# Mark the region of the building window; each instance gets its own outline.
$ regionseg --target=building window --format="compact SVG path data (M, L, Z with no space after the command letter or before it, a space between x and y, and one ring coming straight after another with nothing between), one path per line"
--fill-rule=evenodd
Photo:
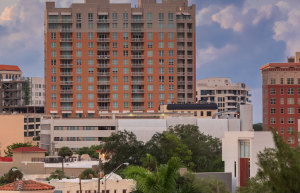
M147 73L149 74L153 74L153 68L147 68Z
M174 76L169 76L169 82L174 82Z
M271 85L275 85L276 83L276 79L275 78L271 78Z
M159 21L164 21L164 13L159 13Z
M116 23L112 23L112 28L115 29L116 29L118 24Z
M148 108L153 108L153 102L148 102Z
M88 108L94 108L94 102L88 102Z
M123 42L123 48L128 48L129 45L128 42Z
M117 48L118 47L118 43L117 42L113 42L112 44L112 48Z
M280 100L280 104L284 104L284 98L281 98Z
M271 124L275 124L276 122L276 118L275 117L271 117Z
M82 74L82 68L76 68L76 74Z
M284 114L284 108L281 108L281 114Z
M113 82L118 82L118 77L117 76L113 76Z
M117 57L118 55L118 51L117 50L113 50L113 57Z
M148 93L148 100L153 100L153 93Z
M152 51L147 51L147 57L153 57L153 51L151 50Z
M174 85L169 85L169 91L174 91Z
M147 65L153 65L153 59L148 59L147 61Z
M91 40L93 39L93 32L89 32L88 35L88 39Z
M284 129L285 128L281 127L281 134L284 134Z
M93 74L94 70L93 68L88 68L88 74Z
M51 40L56 40L56 33L53 33L52 31L51 36Z
M112 21L117 21L118 15L117 13L112 13Z
M57 108L56 103L57 102L51 102L51 108Z
M290 134L294 132L295 131L294 127L288 127L287 132L288 133Z
M82 108L82 102L77 102L77 108Z
M91 50L89 50L88 53L88 57L93 57L94 56L94 52Z
M93 23L88 23L88 29L93 29Z
M294 144L295 142L295 137L288 137L288 144Z
M123 91L129 91L129 85L123 85Z
M294 88L288 88L287 90L287 94L291 95L294 94Z
M81 40L82 38L82 36L80 32L77 32L76 34L76 38L77 40Z
M128 32L124 32L123 34L123 38L124 40L128 40L129 38ZM127 46L127 48L128 48L128 47Z
M94 91L94 85L88 85L88 91Z
M159 93L159 100L164 100L164 93Z
M123 68L123 74L128 74L129 73L129 69L127 68Z
M159 32L159 38L160 40L164 39L164 33L163 32Z
M153 82L153 76L148 76L148 82Z
M169 60L169 65L174 65L174 59L169 59L168 62Z
M164 76L159 76L159 82L164 82Z
M281 88L280 91L281 95L285 94L284 93L284 88Z
M270 98L271 104L276 104L276 99L275 98L271 98L271 100Z
M281 117L281 122L280 120L281 124L284 124L284 119L285 118Z
M153 91L153 85L148 85L148 91Z
M169 50L169 57L173 57L174 55L174 51L173 50Z
M153 20L153 14L151 13L147 13L147 20L148 22L152 22Z
M174 39L174 33L173 32L169 32L168 35L168 39Z
M293 117L289 117L288 120L288 124L294 124L294 118Z
M88 82L91 83L95 82L94 81L94 77L93 76L89 76L88 78Z
M159 29L164 29L164 23L159 23Z
M128 50L124 50L126 51L123 51L123 57L128 57L128 52L129 54Z
M124 76L123 78L123 82L129 82L129 77L128 76Z
M88 59L88 65L94 65L94 60L92 59Z
M81 29L81 23L76 23L76 29Z
M147 23L147 27L148 29L152 29L153 28L153 24L151 23Z
M273 95L275 95L276 94L275 89L276 88L271 88L270 90L270 94Z
M52 92L51 96L51 100L56 100L56 94L53 94Z
M123 99L126 100L130 99L129 98L129 94L128 93L124 93L123 95Z
M284 84L283 80L285 79L281 78L280 79L280 84Z
M113 91L118 91L118 85L113 85Z
M88 42L88 48L93 48L93 42Z
M294 104L294 98L287 98L287 104Z
M159 85L159 91L164 91L164 85Z
M51 48L56 48L56 42L51 42Z
M51 76L51 82L54 83L56 82L56 77L55 76Z
M76 57L82 57L82 51L76 51Z
M51 59L51 65L56 65L56 59Z
M118 68L113 68L113 74L118 74Z
M169 93L169 99L174 99L174 93Z
M168 42L168 48L174 48L174 42Z
M128 23L123 23L123 29L127 29L128 27Z
M82 43L80 42L76 42L76 48L82 48Z
M294 114L294 108L287 108L288 115L289 114Z
M51 91L56 91L56 87L57 89L56 85L51 85Z
M159 50L159 57L164 57L164 50Z
M113 102L113 108L118 108L118 102Z
M287 84L294 84L294 78L287 78Z
M56 57L56 51L51 51L51 57Z
M81 59L77 59L76 61L76 65L82 65L82 60Z
M118 35L117 32L113 32L112 35L112 39L117 40L118 39Z
M270 111L271 109L271 114L276 114L276 108L271 108Z
M129 102L124 102L123 105L124 108L129 108Z
M172 23L168 23L168 27L169 29L173 29L174 28L174 24Z
M81 76L77 76L76 79L77 79L77 83L81 83L82 81L82 77Z
M56 74L56 68L51 68L51 74Z
M77 85L76 88L77 91L82 91L82 85Z

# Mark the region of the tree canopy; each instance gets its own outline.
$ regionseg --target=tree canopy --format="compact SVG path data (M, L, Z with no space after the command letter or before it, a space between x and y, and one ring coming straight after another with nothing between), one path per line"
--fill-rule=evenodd
M82 179L91 179L95 177L96 177L96 175L95 171L89 168L90 169L84 169L86 170L82 171L81 176Z
M79 149L76 153L80 155L87 154L91 157L89 158L93 158L98 159L99 157L99 153L96 151L101 149L101 146L99 145L93 145L90 147L83 147Z
M69 179L69 177L64 174L62 170L58 169L55 170L55 171L51 173L51 174L47 179L46 177L46 181L50 181L52 179L57 179L62 180L60 179L65 178Z
M73 155L73 151L68 147L64 146L66 147L61 147L59 150L58 155L63 157L68 156L72 156Z
M12 157L12 153L11 150L21 147L38 147L33 145L32 146L31 142L28 142L24 143L14 143L11 145L7 146L7 150L4 150L5 156L6 157Z
M253 124L253 130L256 131L263 131L262 123L256 123L258 124Z
M0 178L0 186L10 183L11 183L17 180L18 178L19 180L23 178L23 176L22 172L18 170L14 171L11 169L19 169L15 167L11 168L8 172L8 173L3 174Z

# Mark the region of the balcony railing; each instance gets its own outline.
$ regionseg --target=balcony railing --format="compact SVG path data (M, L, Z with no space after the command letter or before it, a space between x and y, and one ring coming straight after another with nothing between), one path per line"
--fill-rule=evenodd
M134 85L143 85L144 83L144 81L132 81L131 84Z
M132 98L131 101L134 102L144 102L144 98Z
M73 76L73 73L71 72L61 72L61 74L59 75L64 76Z
M60 67L63 68L73 68L73 64L60 64Z
M177 59L185 59L185 55L177 55Z
M62 107L59 109L64 110L73 110L73 107Z
M194 58L193 55L187 55L187 59L193 59Z
M191 68L195 66L192 64L187 64L186 66Z
M177 28L177 32L185 32L185 29L183 28Z
M131 41L134 42L143 42L144 40L144 38L131 38Z
M193 85L195 83L192 81L187 81L187 85Z
M192 22L194 20L190 19L187 19L187 22Z
M97 64L97 67L102 68L109 68L110 66L110 64Z
M110 42L110 38L97 38L97 41L100 42Z
M73 21L73 19L48 19L48 23L72 23Z
M110 93L110 90L104 89L98 89L97 92L100 93Z
M183 46L179 46L178 45L177 50L185 50L185 47Z
M193 50L195 48L191 46L189 46L188 45L187 50Z
M97 72L97 76L110 76L110 72Z
M133 72L132 71L131 76L144 76L144 72Z
M109 32L111 30L107 28L98 28L97 31L100 32Z
M131 92L134 93L144 93L144 89L132 89Z
M108 19L97 19L97 22L100 23L109 23L111 21Z
M194 41L193 38L187 38L187 42L193 42Z
M97 102L109 102L110 100L110 98L97 98Z
M73 83L73 81L60 81L60 84L63 85L72 85Z
M73 29L68 29L70 28L66 29L60 29L60 32L73 32Z
M186 74L183 72L177 72L177 75L180 76L184 76Z
M144 64L131 64L131 67L134 68L143 68L144 66Z
M185 40L185 38L177 38L177 42L184 42Z
M195 74L192 72L187 72L187 74L186 72L187 76L193 76Z
M109 50L111 48L107 46L103 46L101 47L97 47L97 50Z
M73 47L60 47L60 50L64 51L67 50L65 51L73 50Z
M185 85L185 81L179 81L178 80L177 85Z
M177 22L184 22L186 20L184 19L177 19Z
M106 85L110 84L110 81L97 81L97 84L100 85Z
M101 106L96 108L98 109L96 110L104 111L108 111L110 108L107 106Z
M63 42L73 42L73 38L61 38L60 41Z
M193 32L193 29L186 29L186 32L191 33Z
M144 28L131 28L131 32L143 32L144 30Z
M193 93L195 91L192 89L187 89L188 94L189 93Z
M184 68L186 66L183 64L177 64L177 67L180 68Z
M73 93L73 90L69 90L64 89L60 90L60 93L65 94L69 94Z
M131 109L134 110L144 110L145 109L144 106L132 106Z
M110 59L110 55L97 55L97 58L100 59Z
M144 59L144 55L131 55L131 58L134 59Z
M60 102L73 102L73 98L62 98L61 97Z
M142 46L133 46L132 45L131 50L144 50L144 47Z
M73 55L60 55L60 58L63 59L73 59Z
M131 19L131 22L134 23L144 23L144 20L142 19Z
M183 98L178 98L177 101L180 102L185 102L185 99Z
M185 93L185 89L177 89L177 92L180 93Z

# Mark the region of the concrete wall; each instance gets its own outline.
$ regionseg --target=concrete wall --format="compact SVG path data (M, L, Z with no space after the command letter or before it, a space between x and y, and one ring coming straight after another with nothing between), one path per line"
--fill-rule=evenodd
M220 180L221 180L225 183L228 190L228 191L232 192L232 173L228 172L227 173L225 172L211 172L207 173L196 173L197 177L201 179L202 178L206 178L210 176L215 177Z
M5 156L4 151L5 150L7 146L11 145L14 143L24 143L24 116L22 115L0 115L0 157L4 157Z
M241 127L241 131L248 131L253 129L253 125L252 127L253 121L253 117L252 104L247 104L249 105L241 105L240 108L240 113Z

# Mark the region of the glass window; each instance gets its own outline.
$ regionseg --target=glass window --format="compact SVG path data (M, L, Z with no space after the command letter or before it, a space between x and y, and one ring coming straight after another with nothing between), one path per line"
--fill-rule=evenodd
M151 13L147 13L147 20L148 22L152 22L153 20L153 14Z
M164 33L163 32L159 32L159 38L160 40L164 39Z
M113 82L118 82L118 76L113 76Z
M124 108L129 108L129 102L124 102L123 105Z
M149 57L153 57L153 51L147 51L147 56Z
M174 91L174 85L169 85L169 91Z
M113 91L118 91L118 85L113 85Z
M82 74L82 68L76 68L76 74Z
M77 108L82 108L82 102L77 102Z
M77 85L76 88L77 91L82 91L82 85Z
M168 23L168 27L169 29L173 29L174 28L174 24L172 23Z
M153 102L148 102L148 108L153 108Z
M159 68L159 74L164 74L164 68Z
M250 142L240 142L240 157L243 158L250 158Z
M56 85L51 85L51 91L56 91L56 87L57 89Z
M148 93L148 100L153 100L153 93Z
M77 40L81 40L82 38L82 36L80 32L77 32L76 34L76 38Z
M159 21L164 21L164 13L159 13Z
M112 39L117 40L118 38L117 32L113 32L112 35Z
M128 68L123 68L123 74L128 74L129 72Z
M118 59L113 59L113 65L118 65Z
M159 42L159 48L164 48L164 42Z
M56 74L56 68L51 68L51 74Z
M118 108L118 102L113 102L113 108Z
M76 65L82 65L82 60L81 59L77 59L76 61Z
M93 76L89 76L88 78L88 82L91 83L95 82L94 81L94 77Z
M57 106L56 107L56 102L51 102L51 108L56 108Z
M159 100L164 100L164 93L159 93Z
M82 100L82 94L76 94L76 99L78 100Z
M94 65L94 60L92 59L88 59L88 65Z
M51 51L51 57L56 57L56 51Z
M51 48L56 48L56 42L51 42Z
M123 91L129 91L129 85L123 85Z
M164 85L159 85L159 91L164 91Z
M164 27L164 23L159 23L159 29L163 29Z
M152 40L153 38L153 33L152 32L148 32L147 34L147 38L148 40Z
M94 94L88 94L88 99L90 100L94 100Z
M55 76L51 76L51 82L54 83L56 82L56 77Z
M129 100L129 94L128 93L124 93L123 95L123 99L127 100L128 98Z
M76 51L76 56L78 57L82 57L82 51Z
M168 39L174 39L174 33L173 32L169 32L168 35Z
M88 42L88 48L93 48L93 42Z
M148 91L153 91L153 85L148 85Z
M129 64L129 60L127 59L123 59L123 65L128 65Z
M153 74L153 68L147 68L147 73L149 74Z
M88 102L88 108L94 108L94 102Z
M76 48L82 48L82 43L80 42L76 42Z
M80 76L78 76L76 77L77 83L81 83L82 81L82 77Z
M147 61L147 65L153 65L153 59L148 59Z
M88 35L88 39L91 40L93 39L93 32L89 32Z

